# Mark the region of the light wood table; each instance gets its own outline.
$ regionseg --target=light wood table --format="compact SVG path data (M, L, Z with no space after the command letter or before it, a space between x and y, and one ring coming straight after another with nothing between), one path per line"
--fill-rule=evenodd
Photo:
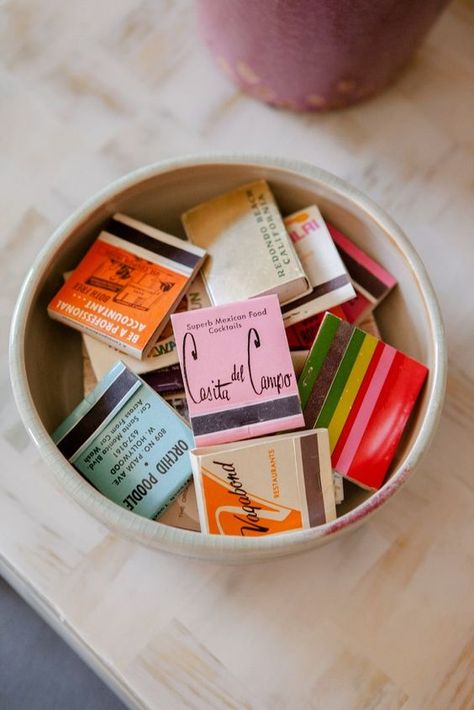
M408 72L381 97L349 110L325 115L297 115L271 109L242 95L218 73L196 36L191 0L111 0L58 3L53 0L5 0L0 3L0 123L2 378L0 506L0 571L132 707L167 708L448 708L473 708L473 461L474 359L473 354L474 198L474 4L457 1L436 27ZM203 149L275 153L305 159L344 177L377 200L404 228L425 261L444 310L451 362L446 406L433 447L410 483L361 530L304 556L248 567L225 567L161 555L113 535L59 490L19 421L9 388L5 340L11 312L21 280L37 252L57 224L94 191L125 172L158 159Z

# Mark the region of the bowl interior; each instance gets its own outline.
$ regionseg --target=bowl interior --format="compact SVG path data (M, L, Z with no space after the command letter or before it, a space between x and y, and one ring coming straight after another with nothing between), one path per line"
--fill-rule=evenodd
M30 296L26 316L23 347L27 380L34 406L45 429L51 433L82 398L82 372L80 334L48 318L46 309L48 302L61 285L63 273L76 265L98 233L101 224L114 212L121 211L177 236L184 236L179 215L200 202L234 187L261 177L268 179L283 215L316 202L324 215L392 273L398 280L399 286L377 310L376 315L383 337L394 346L432 368L435 357L435 346L426 294L422 291L409 254L400 245L389 226L369 209L367 205L323 176L319 178L285 168L258 164L221 163L217 162L174 167L136 178L108 191L102 199L94 201L62 230L63 236L47 254L36 277L34 292ZM391 475L408 452L422 425L433 384L431 374L392 466ZM340 512L346 512L365 500L370 495L355 486L348 485L346 499ZM77 476L79 485L89 485L64 462L70 470L67 475Z

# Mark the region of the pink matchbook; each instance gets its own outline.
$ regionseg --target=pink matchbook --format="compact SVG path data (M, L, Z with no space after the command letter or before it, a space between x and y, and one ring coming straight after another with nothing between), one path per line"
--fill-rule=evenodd
M278 297L270 295L223 305L175 314L171 316L185 387L190 417L197 446L231 442L304 426L296 379L285 333Z

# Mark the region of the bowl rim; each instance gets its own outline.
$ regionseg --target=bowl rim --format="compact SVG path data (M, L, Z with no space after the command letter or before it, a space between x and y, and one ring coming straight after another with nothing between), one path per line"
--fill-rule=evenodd
M60 224L38 254L22 285L14 311L10 328L9 359L12 387L17 407L28 432L55 477L71 497L103 524L143 544L172 552L216 561L237 559L266 558L295 553L334 538L364 521L388 500L407 480L430 444L439 420L446 386L446 343L439 305L425 267L407 236L385 211L363 193L342 179L308 162L270 155L238 153L234 154L208 153L188 155L156 162L126 174L95 193ZM208 165L231 165L275 169L309 179L354 205L378 224L402 253L414 275L424 305L433 347L433 361L430 371L431 384L424 420L408 451L386 483L365 501L335 520L317 527L257 539L207 535L158 524L121 508L91 487L62 456L43 425L37 412L27 382L24 352L25 332L30 309L43 274L55 253L71 233L105 202L142 182L167 172L182 168L202 167Z

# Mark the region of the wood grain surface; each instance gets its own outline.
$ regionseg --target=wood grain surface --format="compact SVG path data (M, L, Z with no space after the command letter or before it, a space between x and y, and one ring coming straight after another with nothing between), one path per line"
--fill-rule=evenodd
M323 115L298 115L272 109L243 95L216 69L197 37L192 0L109 0L59 4L53 0L5 0L0 3L0 180L2 267L0 310L2 327L1 376L0 571L133 708L377 708L474 708L473 586L473 487L474 353L472 328L474 255L474 4L454 2L402 78L380 97L349 110ZM422 256L441 301L449 342L450 370L446 405L435 442L410 483L359 531L303 556L246 567L225 567L186 560L155 552L114 536L59 490L19 420L9 387L6 340L12 310L21 281L41 245L68 214L96 190L131 169L159 159L200 150L256 151L306 159L345 178L379 202L403 227Z

